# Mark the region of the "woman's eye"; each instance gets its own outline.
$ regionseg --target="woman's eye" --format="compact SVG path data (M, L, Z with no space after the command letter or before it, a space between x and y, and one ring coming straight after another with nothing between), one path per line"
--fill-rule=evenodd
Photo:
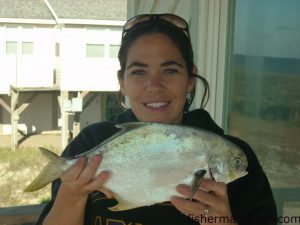
M164 72L165 74L170 75L178 73L178 70L177 69L167 68L169 69L165 69Z
M140 76L145 74L145 71L141 70L135 70L130 73L135 76Z

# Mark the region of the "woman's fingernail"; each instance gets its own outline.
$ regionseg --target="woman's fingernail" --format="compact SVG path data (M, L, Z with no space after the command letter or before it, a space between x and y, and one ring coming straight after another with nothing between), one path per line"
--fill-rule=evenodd
M94 162L98 163L101 159L101 156L99 155L95 155L93 158Z
M79 158L76 163L78 164L82 164L85 160L85 156L84 158L83 156Z
M113 199L111 198L115 198L114 197L113 193L109 193L109 197L107 198Z
M183 184L179 184L177 187L177 190L181 192L187 192L188 191L188 187L187 186Z
M102 179L106 179L109 175L109 172L107 171L102 171L100 175Z
M180 198L175 196L172 196L170 200L172 204L176 204L180 202Z
M184 189L184 185L183 184L179 184L178 186L177 184L177 189L181 190Z

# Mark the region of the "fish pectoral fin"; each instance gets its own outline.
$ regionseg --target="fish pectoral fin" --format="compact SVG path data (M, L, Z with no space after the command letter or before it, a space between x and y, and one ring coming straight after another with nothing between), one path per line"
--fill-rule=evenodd
M199 188L204 177L206 173L206 170L204 169L203 169L196 171L194 174L193 182L192 183L192 187L191 187L192 189L190 197L190 200L192 200L195 194Z
M140 206L129 201L119 197L119 196L114 195L114 196L118 202L118 204L112 207L108 208L111 211L123 211L132 209L140 207Z

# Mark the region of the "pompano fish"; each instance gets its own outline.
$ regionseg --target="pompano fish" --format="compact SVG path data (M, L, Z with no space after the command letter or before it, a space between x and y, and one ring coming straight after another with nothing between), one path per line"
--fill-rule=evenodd
M49 159L49 163L45 167L40 174L25 190L29 192L38 190L58 178L79 159L80 156L84 156L90 159L96 154L103 154L103 159L96 173L97 176L101 171L106 170L110 171L111 175L105 184L104 187L112 191L118 202L117 206L108 209L118 211L131 209L163 202L170 200L171 196L179 195L175 188L180 183L192 185L193 192L197 191L203 176L214 179L219 182L229 183L247 174L246 169L248 165L246 156L242 150L232 143L218 135L208 131L196 128L179 125L174 125L159 123L132 122L117 125L121 130L113 136L99 145L86 152L71 159L63 158L47 150L40 148L43 154Z

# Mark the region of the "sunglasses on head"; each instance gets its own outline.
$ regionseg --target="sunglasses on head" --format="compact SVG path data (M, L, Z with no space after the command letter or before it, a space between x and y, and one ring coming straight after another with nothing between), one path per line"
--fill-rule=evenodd
M172 14L140 14L142 15L138 15L128 20L123 27L122 38L125 36L126 32L132 29L137 25L140 25L147 22L151 20L160 20L165 21L182 30L183 30L187 37L190 38L188 26L187 22L182 18L179 16Z

